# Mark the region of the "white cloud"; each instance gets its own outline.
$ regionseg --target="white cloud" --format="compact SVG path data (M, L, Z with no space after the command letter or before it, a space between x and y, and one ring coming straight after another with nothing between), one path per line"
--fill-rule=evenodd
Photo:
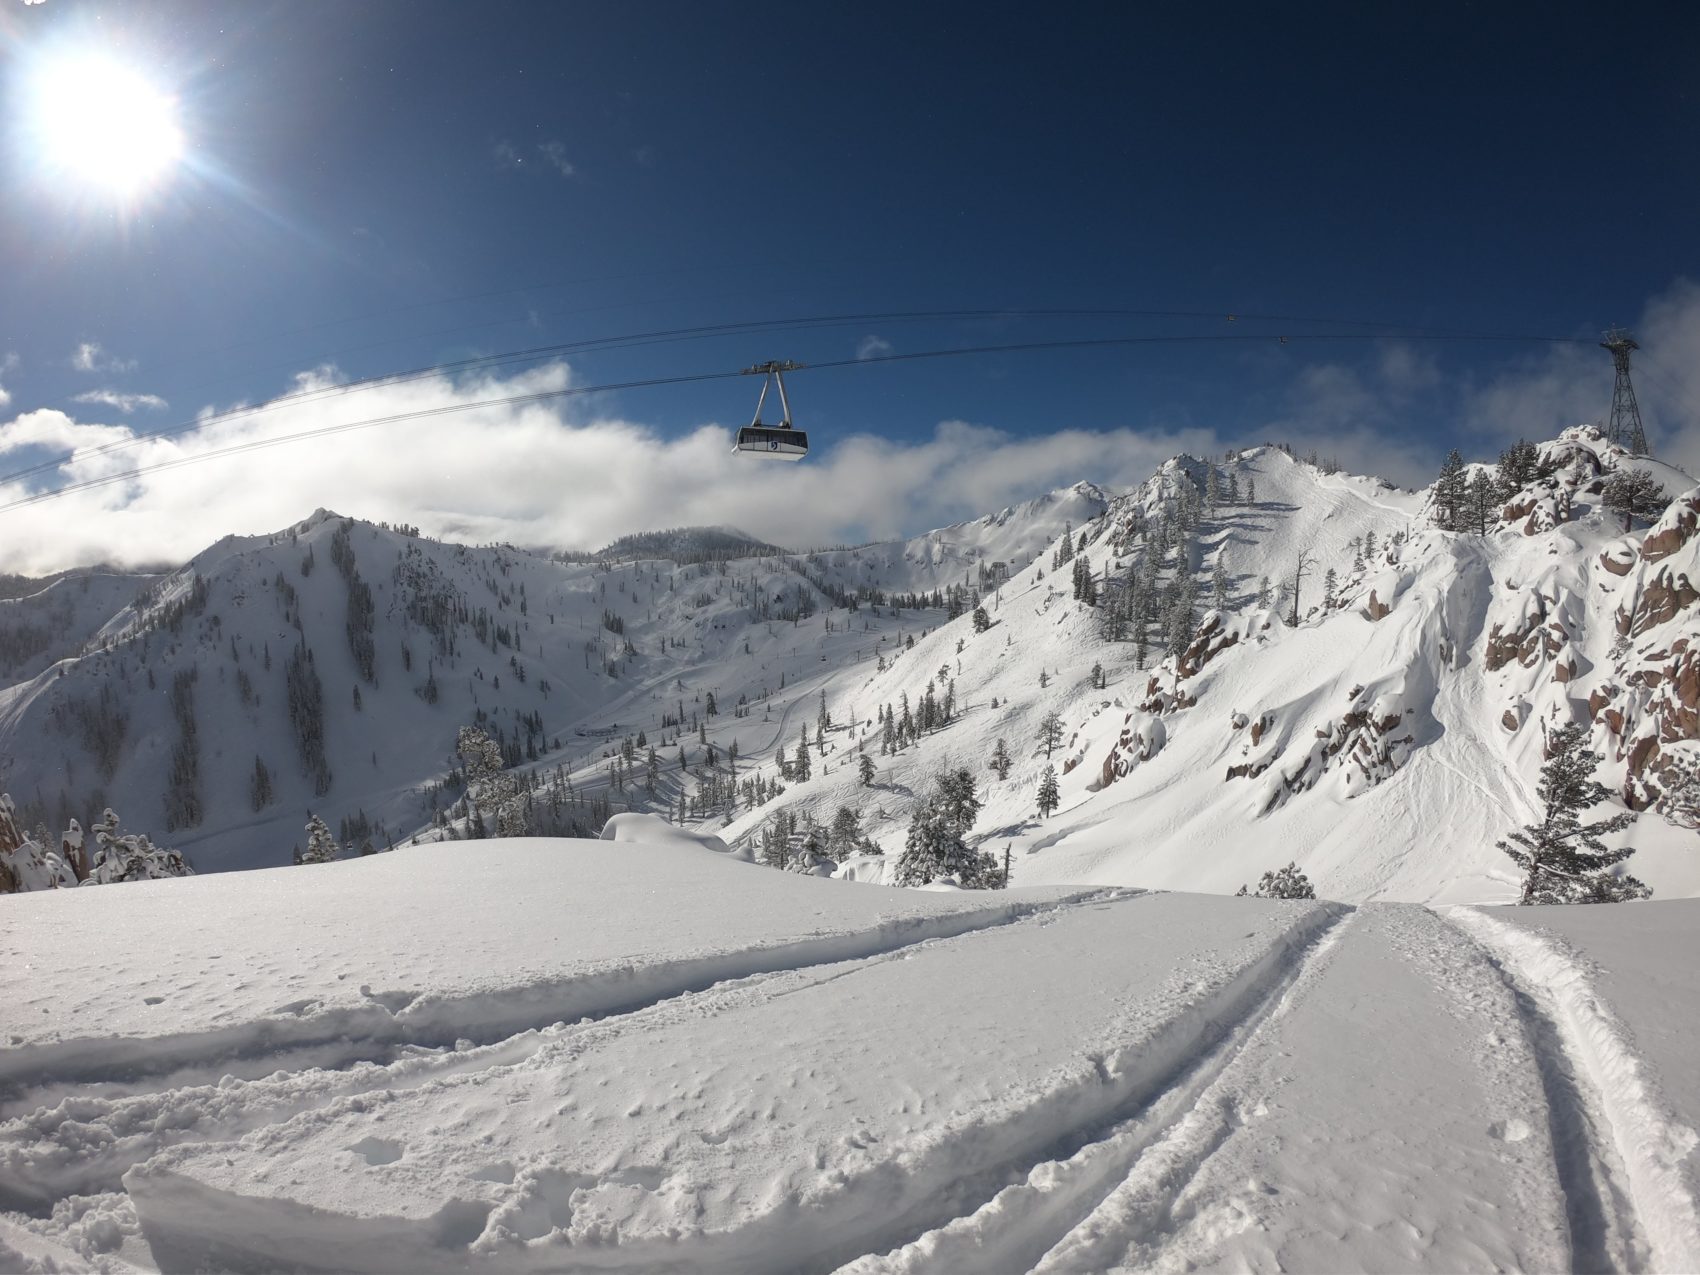
M112 356L97 342L81 342L72 355L69 363L76 370L89 373L121 373L134 370L138 365L134 359L122 359Z
M138 407L154 410L165 409L169 404L161 396L145 393L125 393L109 389L101 389L78 393L72 400L79 403L104 405L112 407L126 415L132 414Z
M909 533L983 514L1084 477L1112 484L1134 484L1176 451L1218 451L1221 443L1205 430L1152 434L1071 430L1025 438L960 422L946 422L920 442L814 433L815 456L805 465L780 465L731 455L732 429L710 423L676 439L570 399L482 408L317 439L171 469L0 513L0 569L37 572L104 559L134 564L182 561L225 534L276 531L321 506L359 517L416 523L433 535L541 546L597 547L629 531L682 524L729 524L785 545L806 546ZM206 419L195 431L70 460L50 476L55 485L100 478L336 423L565 388L572 378L565 365L553 364L507 378L438 379L385 387L310 403L286 403L249 420ZM33 444L63 449L130 438L122 427L83 425L58 412L36 412L0 428L0 451ZM0 484L0 505L28 494L21 483Z
M558 141L547 141L538 145L537 149L542 156L544 163L553 168L563 177L572 177L575 173L575 168L566 158L564 145Z
M1226 435L1204 428L1072 430L1024 436L954 420L913 441L811 428L814 456L798 466L733 457L729 427L711 423L670 439L589 397L487 407L410 420L166 470L0 514L0 571L42 571L115 558L134 564L184 560L225 534L273 532L324 506L352 516L414 523L445 538L592 549L630 531L688 524L730 524L773 542L800 547L906 534L974 517L1083 478L1114 486L1136 484L1174 453L1219 454L1224 445L1277 440L1412 487L1431 481L1443 446L1412 422L1424 411L1478 431L1471 458L1487 458L1520 434L1540 438L1608 409L1612 368L1605 352L1588 345L1553 350L1476 384L1429 386L1431 365L1392 346L1352 367L1324 362L1297 372L1268 424ZM0 455L33 447L81 453L49 476L55 485L108 476L327 425L567 388L573 374L559 362L518 374L423 380L301 402L281 402L249 420L204 416L196 430L104 453L93 449L134 438L124 426L83 423L58 410L31 412L0 426ZM1636 384L1656 452L1693 472L1700 467L1700 288L1684 282L1650 303L1637 323ZM336 368L303 372L292 390L337 385ZM24 484L0 482L0 505L29 493Z
M0 375L8 374L18 368L20 360L18 355L14 352L7 352L0 356ZM12 394L0 383L0 410L11 404Z
M10 422L0 425L0 456L30 447L38 447L57 452L70 452L127 440L133 435L127 427L80 423L65 413L54 409L41 409L20 415Z
M523 168L524 160L519 150L511 141L501 140L494 145L493 154L497 164L501 168L513 170Z
M889 341L877 335L867 335L857 345L856 356L858 360L865 360L889 354L893 352L894 347Z

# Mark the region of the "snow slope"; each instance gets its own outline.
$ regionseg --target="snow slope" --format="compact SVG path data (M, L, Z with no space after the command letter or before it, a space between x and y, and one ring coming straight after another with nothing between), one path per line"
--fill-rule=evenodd
M1113 496L1088 484L905 542L726 562L559 563L506 548L449 545L323 513L275 536L220 542L137 606L116 613L84 653L0 691L0 781L33 820L90 819L104 803L205 870L286 864L311 810L358 848L437 836L460 794L453 739L471 721L496 734L565 830L597 831L606 810L661 813L753 856L781 813L824 828L846 807L885 854L845 867L861 879L884 879L916 809L941 769L968 767L985 803L970 838L997 856L1009 850L1016 880L1230 892L1293 860L1329 898L1449 903L1507 901L1517 886L1496 841L1535 816L1545 732L1559 722L1586 720L1617 798L1641 811L1631 869L1663 898L1700 894L1693 829L1700 803L1700 492L1681 496L1656 524L1625 527L1602 503L1603 482L1617 469L1642 468L1678 494L1693 481L1654 459L1629 457L1584 426L1538 448L1545 469L1493 510L1483 535L1433 529L1432 494L1320 469L1267 446L1210 461L1178 456L1135 491ZM929 684L954 700L953 720L891 754L881 751L877 714L921 701ZM1104 632L1115 590L1148 573L1154 608L1149 647ZM319 691L323 770L311 764L287 664L307 653ZM362 672L348 628L353 592L343 561L372 596L371 669ZM1199 600L1175 653L1166 653L1162 608L1184 580ZM1070 565L1054 565L1065 528L1103 596L1096 607L1071 597ZM1061 809L1041 820L1034 796L1047 764L1060 771ZM781 779L780 750L790 759L807 731L813 752L809 779ZM1046 713L1063 722L1064 744L1048 757L1036 741ZM1281 588L1308 554L1296 625ZM1014 760L1007 780L986 767L1000 737ZM1241 498L1205 501L1211 471ZM630 738L636 766L616 772L614 756ZM861 784L858 754L873 756L875 782ZM991 625L975 631L976 599Z
M1400 492L1374 480L1322 472L1271 447L1243 453L1221 468L1258 500L1204 511L1183 566L1171 550L1161 579L1192 574L1205 601L1186 658L1138 658L1131 644L1101 640L1102 612L1072 599L1064 574L1039 561L1006 584L987 606L994 626L977 635L966 617L938 628L883 672L839 678L830 697L835 717L920 696L953 680L961 718L892 760L882 756L874 792L860 790L853 769L837 765L782 797L825 824L840 803L872 809L887 852L900 848L908 807L941 768L967 767L981 780L986 803L974 832L985 849L1014 852L1017 882L1080 881L1229 892L1294 859L1327 897L1447 902L1502 901L1515 897L1513 867L1494 842L1535 817L1544 728L1572 720L1594 720L1593 746L1607 759L1600 776L1646 813L1626 839L1641 849L1632 867L1661 897L1700 894L1700 864L1691 829L1666 820L1658 796L1694 764L1700 669L1689 673L1684 650L1700 646L1700 613L1693 608L1695 497L1678 499L1663 522L1624 535L1619 517L1600 508L1599 479L1618 465L1646 467L1677 493L1692 481L1654 460L1630 458L1583 428L1542 449L1557 472L1505 506L1486 536L1431 530L1428 493ZM1101 575L1124 575L1151 539L1128 529L1154 520L1203 467L1183 457L1087 527L1083 554ZM1300 548L1314 555L1296 627L1287 604L1257 607L1258 583L1290 577ZM1033 798L1047 763L1061 771L1062 809L1040 820ZM1035 746L1045 713L1061 716L1066 740L1053 758ZM987 758L1001 736L1016 760L1007 782L987 773ZM772 811L766 807L731 820L721 835L748 838ZM1219 565L1228 585L1225 607L1209 608L1209 581ZM1322 606L1322 574L1336 571L1334 606ZM1105 687L1093 689L1092 666L1102 666ZM1618 617L1638 629L1626 646ZM1643 542L1664 555L1642 561Z
M774 872L627 820L607 842L461 842L328 865L18 897L27 932L0 967L16 1024L0 1125L0 1257L15 1270L1066 1271L1232 1269L1689 1269L1700 1244L1692 1169L1700 988L1667 947L1700 931L1699 901L1507 913L1101 891L909 892ZM371 1002L408 1031L356 1030L310 1045L278 1024ZM120 974L92 956L38 979L17 952L41 953L157 953L153 975ZM1507 931L1560 955L1542 966ZM1602 1033L1574 1013L1548 1004L1591 1005ZM123 916L92 904L132 894Z

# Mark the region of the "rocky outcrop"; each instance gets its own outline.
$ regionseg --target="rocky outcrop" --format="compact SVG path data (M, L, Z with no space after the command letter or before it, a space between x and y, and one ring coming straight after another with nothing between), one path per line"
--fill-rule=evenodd
M1495 671L1515 661L1525 667L1532 667L1541 659L1556 656L1568 643L1571 636L1564 622L1555 612L1558 599L1549 597L1537 591L1532 591L1523 598L1522 614L1510 627L1494 622L1487 638L1484 659L1486 671Z
M1211 612L1205 619L1181 658L1179 665L1179 676L1186 679L1195 676L1216 656L1239 643L1240 635L1226 627L1219 612Z
M1355 705L1315 731L1315 742L1295 766L1281 767L1269 789L1263 812L1267 813L1284 804L1292 795L1315 787L1328 772L1341 769L1349 796L1371 789L1391 777L1405 762L1415 741L1414 732L1405 724L1407 713L1402 706L1381 696L1371 703Z
M1149 761L1159 753L1167 742L1167 732L1161 718L1130 712L1126 716L1118 739L1103 759L1094 787L1101 789L1130 774L1139 764Z
M1675 553L1691 541L1700 527L1700 489L1695 489L1673 501L1644 539L1640 549L1641 560L1649 563L1663 560Z

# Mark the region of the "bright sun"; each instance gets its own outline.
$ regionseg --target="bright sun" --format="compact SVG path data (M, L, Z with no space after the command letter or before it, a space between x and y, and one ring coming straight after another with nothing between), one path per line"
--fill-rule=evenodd
M31 115L38 160L50 172L61 174L121 198L132 198L168 174L184 152L175 101L130 68L97 56L55 61L40 68L36 74Z

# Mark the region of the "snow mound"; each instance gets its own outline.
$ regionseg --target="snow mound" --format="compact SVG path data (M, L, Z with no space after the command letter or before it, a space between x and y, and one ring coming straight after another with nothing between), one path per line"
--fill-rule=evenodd
M611 816L600 835L600 840L651 845L691 846L748 862L753 861L753 853L747 848L733 848L719 837L709 833L695 833L679 827L656 815L637 813L624 813Z

